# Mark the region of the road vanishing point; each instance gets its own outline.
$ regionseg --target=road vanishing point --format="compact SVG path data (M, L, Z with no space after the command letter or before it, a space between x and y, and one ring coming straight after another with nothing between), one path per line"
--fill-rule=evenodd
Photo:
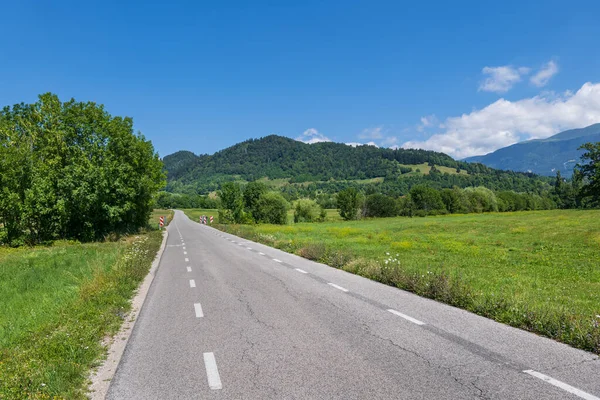
M598 356L428 299L243 239L191 221L179 210L170 225L167 246L153 282L108 392L107 399L494 399L575 399L600 400L600 360Z

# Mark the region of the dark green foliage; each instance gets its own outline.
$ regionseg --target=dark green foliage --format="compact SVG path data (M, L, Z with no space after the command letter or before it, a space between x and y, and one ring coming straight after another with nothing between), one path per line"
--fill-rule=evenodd
M256 204L256 213L254 217L256 221L260 223L281 224L287 224L287 212L289 208L289 204L281 194L277 192L268 192L261 195Z
M600 205L600 142L595 143L586 143L579 148L585 151L581 158L583 163L577 165L577 170L580 176L584 180L584 184L581 190L580 197L588 199L592 205L596 206Z
M260 197L268 191L268 187L264 183L255 181L247 184L244 189L243 194L244 204L246 211L250 213L254 218L257 214L257 207Z
M363 213L365 217L392 217L397 215L398 213L396 202L394 198L381 194L371 194L365 198L364 209Z
M308 199L299 199L294 204L294 223L305 222L321 222L325 220L326 213L324 209L316 202L312 200Z
M337 200L337 207L338 207L340 216L345 220L353 220L358 219L359 215L359 211L362 205L363 201L363 196L355 188L351 187L338 193Z
M101 239L112 232L131 232L145 226L151 211L153 196L165 184L162 164L149 141L140 134L134 134L132 118L112 117L102 106L91 102L83 103L73 100L63 103L55 95L49 93L40 96L36 104L18 104L12 107L5 107L0 114L0 242L16 245L24 243L32 244L63 238L70 238L85 241Z
M450 189L443 189L440 191L440 195L446 209L450 213L466 213L470 212L468 200L463 190L457 187Z
M244 219L244 202L242 192L239 184L231 182L226 182L219 193L219 197L223 208L229 211L222 214L220 209L219 213L219 221L222 222L241 223Z
M426 213L442 213L446 210L440 194L436 189L425 185L416 185L410 191L410 197L415 209L422 210Z
M479 187L475 188L468 188L464 189L470 208L471 212L479 213L484 212L491 212L498 211L497 199L494 192L484 187Z

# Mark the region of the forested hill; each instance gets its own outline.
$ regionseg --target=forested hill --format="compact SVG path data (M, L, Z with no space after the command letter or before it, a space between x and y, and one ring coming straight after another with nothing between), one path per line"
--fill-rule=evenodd
M285 179L289 184L309 182L320 185L319 189L327 191L323 184L335 182L367 180L373 178L381 178L390 184L402 178L405 182L402 187L424 179L431 179L446 172L457 175L441 186L469 186L504 179L505 183L500 188L523 189L523 185L517 188L513 183L515 179L527 186L532 175L498 171L482 165L457 161L445 154L431 151L411 149L391 149L365 145L355 147L339 143L327 142L308 144L274 134L260 139L251 139L210 155L197 156L188 151L180 151L164 157L163 161L168 175L168 191L179 191L183 188L193 187L195 192L206 193L218 189L222 182L234 180L250 181L262 178L277 179ZM433 164L435 167L430 175L430 168Z
M446 154L422 150L384 149L366 145L355 147L339 143L327 142L308 144L285 137L271 135L260 139L251 139L235 145L211 155L196 156L187 151L181 151L165 157L163 161L168 172L168 179L190 183L206 177L222 174L227 175L237 175L246 180L251 180L266 177L271 179L290 178L294 181L353 180L394 175L400 173L400 164L420 164L426 162L456 168L458 163Z

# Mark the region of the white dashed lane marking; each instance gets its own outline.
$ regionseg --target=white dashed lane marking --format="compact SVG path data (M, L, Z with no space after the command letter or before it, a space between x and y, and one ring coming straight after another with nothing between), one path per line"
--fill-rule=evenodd
M278 259L273 259L273 261L280 263L282 263L282 261Z
M207 377L210 389L217 390L222 389L222 385L215 358L214 353L211 352L203 354Z
M191 288L195 288L196 286L195 279L194 281L193 279L189 281L189 284Z
M348 292L348 290L340 286L333 283L326 283L329 285L335 288L344 292Z
M295 268L295 270L301 273L306 274L307 274L307 272L301 269L297 268Z
M187 266L189 267L185 267L187 268L187 272L192 272L192 271L191 267Z
M583 399L588 400L600 400L600 398L576 388L565 383L533 370L524 370L523 372L530 375L542 380L548 383L577 396Z
M392 309L388 309L387 311L393 314L401 317L405 319L418 325L425 325L425 323L407 315L400 312Z
M195 303L194 305L195 313L197 318L201 318L204 317L203 311L200 303Z

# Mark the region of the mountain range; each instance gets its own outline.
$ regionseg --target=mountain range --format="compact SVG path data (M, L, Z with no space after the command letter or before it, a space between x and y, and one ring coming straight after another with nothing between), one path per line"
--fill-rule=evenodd
M583 128L568 130L545 139L530 140L514 144L497 150L486 155L470 157L462 161L480 163L496 169L530 172L541 175L552 176L559 170L564 177L571 177L574 166L579 162L582 151L577 149L583 144L589 142L600 142L600 123Z

